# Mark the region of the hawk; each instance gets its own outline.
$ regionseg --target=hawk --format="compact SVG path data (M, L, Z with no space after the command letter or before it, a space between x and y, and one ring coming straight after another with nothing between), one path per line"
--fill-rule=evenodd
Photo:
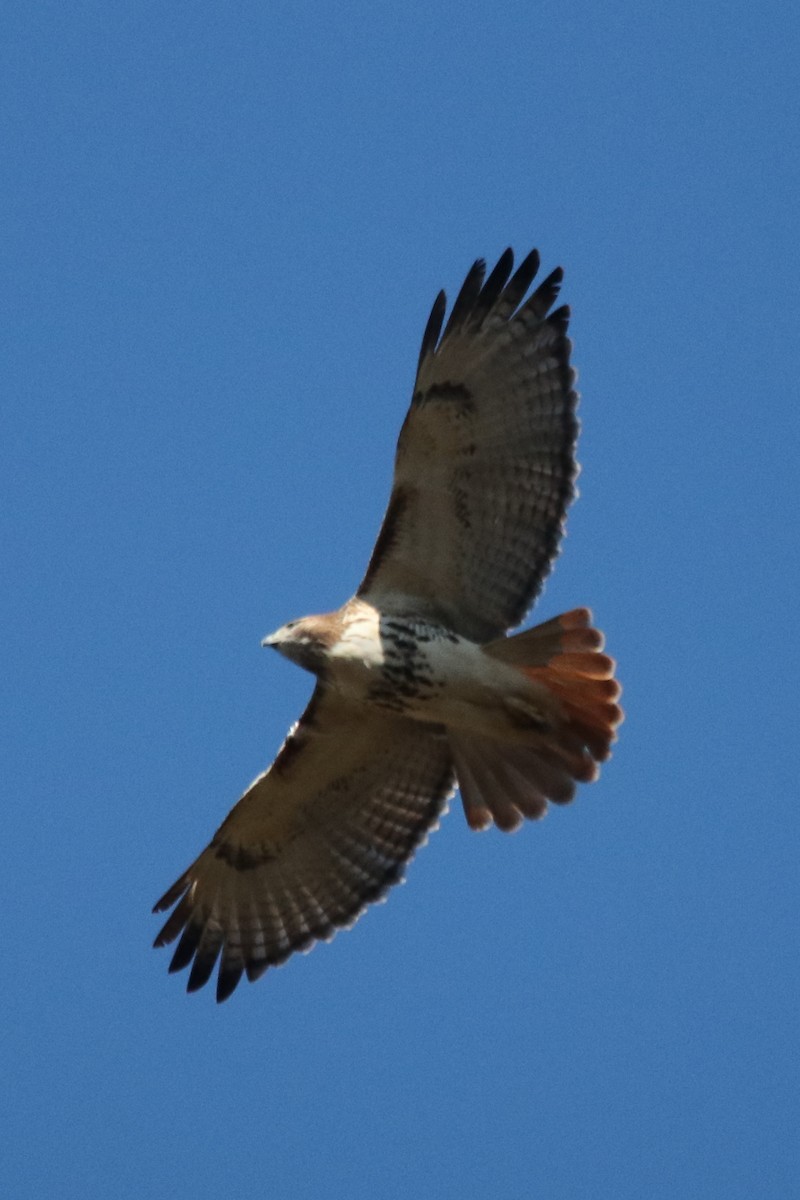
M552 310L564 273L557 268L528 295L540 263L535 250L516 268L508 248L487 278L483 259L472 265L445 324L446 293L437 295L423 336L411 406L399 435L390 500L367 571L354 597L336 612L290 621L263 642L317 677L312 699L268 770L252 783L202 853L157 903L154 911L173 909L154 944L178 942L169 971L190 967L188 991L205 985L218 959L217 1000L227 999L245 973L250 981L319 940L329 940L401 879L407 864L458 788L470 828L511 830L572 799L577 783L595 780L622 718L614 667L588 609L581 607L509 636L526 615L558 553L567 507L575 495L577 419L566 306Z

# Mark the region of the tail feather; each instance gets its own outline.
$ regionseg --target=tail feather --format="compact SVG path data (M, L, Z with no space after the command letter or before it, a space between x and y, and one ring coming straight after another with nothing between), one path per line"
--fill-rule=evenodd
M617 702L622 691L614 676L615 661L603 653L604 638L600 631L592 627L590 610L581 607L517 635L489 642L483 649L488 655L519 669L528 679L545 689L553 701L553 719L548 729L533 729L523 744L450 731L450 740L467 821L473 829L483 829L494 821L503 830L515 829L525 817L536 819L546 812L546 801L565 804L573 798L577 782L590 782L598 776L598 763L608 760L623 713Z
M591 626L592 615L588 608L579 608L552 619L544 624L510 637L497 639L483 647L486 653L520 669L530 679L542 685L560 704L569 725L582 739L594 758L599 762L607 759L623 714L617 702L622 690L614 677L615 661L601 652L604 644L603 634ZM580 640L582 649L576 648Z
M542 766L533 756L528 764L509 756L507 746L487 738L451 733L450 742L466 819L472 830L482 830L494 823L505 832L511 832L519 826L524 818L537 819L545 815L547 807L547 796L554 787L568 801L574 792L574 784L566 773L550 768L536 770Z
M594 652L565 652L558 656L559 671L564 674L572 674L593 679L608 681L612 679L615 667L614 660L605 654Z
M549 667L526 669L525 675L544 686L558 701L567 719L568 727L582 738L595 759L601 763L610 757L611 747L616 738L616 729L622 720L623 714L619 705L610 701L596 685L607 681L597 681L585 676L574 676L560 672L557 661Z
M554 618L535 627L508 637L504 636L490 642L484 646L485 651L497 659L516 665L534 666L547 664L554 656L572 653L603 651L604 637L602 632L591 626L592 614L588 608L577 608Z

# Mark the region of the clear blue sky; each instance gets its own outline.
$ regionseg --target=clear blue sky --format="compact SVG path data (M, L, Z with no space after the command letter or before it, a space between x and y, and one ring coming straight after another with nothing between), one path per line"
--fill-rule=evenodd
M798 561L798 10L790 5L521 1L495 5L272 2L30 3L6 12L0 57L2 88L2 548L4 872L1 1194L13 1198L174 1197L560 1200L789 1197L798 1184L797 1131ZM349 932L215 1005L210 989L189 998L150 943L159 926L149 907L201 848L246 784L266 765L309 694L310 678L258 645L283 620L339 605L357 585L379 525L426 314L439 286L455 289L475 256L495 257L507 244L564 267L582 395L581 496L540 616L589 603L619 661L627 718L613 762L575 804L514 836L470 834L457 804L411 867L407 883Z

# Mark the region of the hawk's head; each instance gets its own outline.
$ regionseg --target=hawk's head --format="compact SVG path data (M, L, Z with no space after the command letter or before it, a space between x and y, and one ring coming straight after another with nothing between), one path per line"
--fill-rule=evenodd
M262 645L272 647L291 661L318 675L326 664L332 647L340 636L341 621L338 613L306 617L291 621L263 639Z

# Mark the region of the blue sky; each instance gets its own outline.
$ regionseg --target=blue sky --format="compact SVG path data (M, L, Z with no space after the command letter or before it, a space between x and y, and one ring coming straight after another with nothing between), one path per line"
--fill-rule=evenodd
M785 1197L797 1189L797 677L798 241L798 14L789 4L489 4L79 3L27 3L6 14L1 56L4 400L0 420L5 814L2 1193L11 1197L458 1197L545 1198ZM261 636L291 617L338 606L357 586L379 525L425 318L439 286L453 293L475 256L496 257L508 243L564 267L582 397L581 496L538 614L590 604L619 662L627 718L613 762L571 807L512 837L470 834L457 804L389 899L348 932L215 1006L210 990L189 998L150 944L159 926L149 907L201 848L246 784L267 764L309 694L309 677L258 647Z

